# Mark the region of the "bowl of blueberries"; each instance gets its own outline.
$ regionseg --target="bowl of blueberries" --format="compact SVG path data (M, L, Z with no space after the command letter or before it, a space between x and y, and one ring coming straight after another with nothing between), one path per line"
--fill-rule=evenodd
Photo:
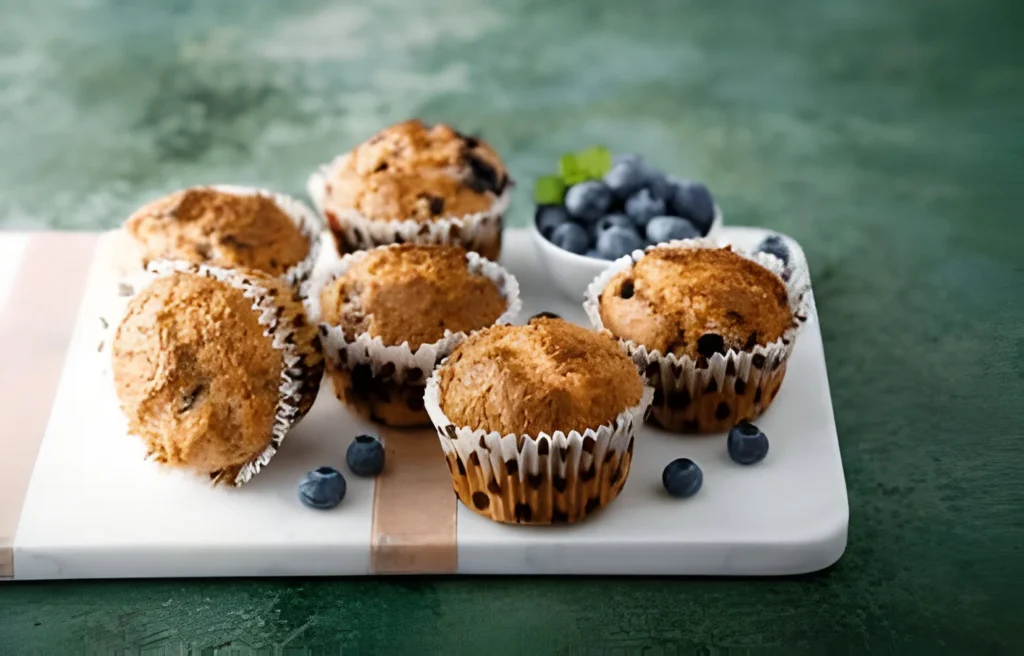
M533 233L541 261L552 281L561 292L575 300L581 299L589 283L615 260L634 251L652 245L680 239L713 236L722 223L722 215L707 187L702 183L668 176L635 154L613 155L602 146L564 155L559 162L559 174L539 178L535 188L536 209L533 226Z

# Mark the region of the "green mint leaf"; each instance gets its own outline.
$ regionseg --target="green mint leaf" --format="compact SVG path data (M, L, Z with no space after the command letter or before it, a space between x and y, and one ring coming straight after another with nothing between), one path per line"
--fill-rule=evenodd
M559 175L549 175L539 178L536 182L534 196L535 202L540 205L553 204L562 204L566 187L565 183Z
M560 158L559 165L559 173L564 183L568 186L573 185L588 179L586 172L575 153L567 153Z
M576 161L588 176L588 179L599 179L610 170L612 163L612 154L606 147L600 146L596 146L584 150L576 154Z

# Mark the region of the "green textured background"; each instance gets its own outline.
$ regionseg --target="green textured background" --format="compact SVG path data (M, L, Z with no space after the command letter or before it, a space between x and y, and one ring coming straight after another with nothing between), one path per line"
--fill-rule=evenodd
M642 153L669 170L709 181L731 223L774 226L803 242L813 269L851 504L850 546L839 564L824 574L785 580L423 579L96 582L0 585L0 653L245 654L242 642L270 653L497 651L627 653L649 647L703 650L783 647L814 651L1021 653L1024 610L1024 338L1024 3L951 0L742 2L451 0L228 2L77 0L34 2L0 0L0 227L109 229L142 201L184 185L209 182L256 183L300 195L309 169L389 123L416 115L484 133L520 180L512 221L528 221L530 179L551 169L558 153L594 143Z

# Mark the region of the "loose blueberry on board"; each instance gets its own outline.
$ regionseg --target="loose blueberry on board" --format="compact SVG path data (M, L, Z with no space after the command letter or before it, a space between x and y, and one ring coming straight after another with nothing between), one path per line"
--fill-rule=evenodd
M669 207L672 214L690 220L702 235L706 235L709 231L713 222L715 213L713 197L707 187L701 183L688 181L674 180L672 184L672 190Z
M611 260L617 259L644 247L644 243L634 229L614 226L598 234L597 245L597 250L601 257Z
M768 452L769 446L768 438L756 425L744 420L735 425L729 432L727 440L727 448L731 459L739 464L746 465L754 464L764 459Z
M590 180L573 185L566 193L564 202L567 211L574 217L589 222L597 221L607 212L612 202L612 192L602 181Z
M568 214L563 205L541 205L537 207L535 215L536 224L538 229L545 238L550 239L554 229L560 225L569 221Z
M643 188L628 198L625 205L626 214L632 219L639 228L644 228L650 219L656 216L665 215L665 203L662 199L654 197L649 189Z
M784 264L788 265L790 258L790 251L783 238L779 235L770 235L763 240L757 248L757 251L771 254L779 258Z
M554 230L551 236L550 241L560 248L576 254L585 254L590 247L590 239L586 229L577 223L569 222L560 225Z
M661 216L651 219L646 228L646 235L648 243L655 244L676 240L696 238L701 236L699 231L688 220L677 217L665 216Z
M378 438L368 435L358 435L349 446L346 453L346 461L351 471L358 476L369 477L376 476L383 470L385 462L385 448Z
M637 157L616 162L604 177L604 181L613 194L620 199L626 199L644 186L648 177L648 173L641 160Z
M345 496L347 488L346 482L342 474L334 468L324 466L308 472L300 482L298 488L298 495L301 502L308 507L321 510L326 510L336 507Z
M702 488L703 476L701 468L694 462L687 458L679 458L669 463L663 471L662 480L664 486L669 495L676 498L689 498L698 492Z
M624 214L617 213L613 213L605 216L598 220L595 226L595 234L599 234L604 231L614 226L625 227L623 228L634 229L634 225L631 219Z

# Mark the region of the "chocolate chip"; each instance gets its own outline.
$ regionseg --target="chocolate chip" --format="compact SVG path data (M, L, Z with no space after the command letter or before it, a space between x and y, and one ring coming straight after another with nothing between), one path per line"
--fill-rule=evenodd
M715 415L717 419L721 421L726 419L731 415L731 410L728 403L722 400L717 406Z
M472 493L472 500L475 507L480 510L484 510L488 508L490 503L489 498L487 494L479 491Z
M529 321L540 318L555 319L562 319L559 315L552 312L547 311L543 311L532 316Z
M482 159L471 152L465 154L465 159L470 169L470 174L466 182L467 186L479 193L489 191L495 193L500 193L504 186L496 169L487 162Z
M586 436L583 440L582 449L584 452L592 454L594 449L596 445L596 440L590 436Z
M744 380L737 378L734 387L736 394L741 395L745 393L746 384Z
M552 480L552 484L555 490L559 492L564 492L567 486L567 479L561 476L555 475Z
M543 477L540 473L536 474L527 474L527 482L530 487L534 489L538 489L542 483Z
M514 475L518 473L518 462L515 460L509 460L505 462L506 473L510 475Z
M557 510L553 510L551 518L552 523L567 523L569 519L567 514L561 511Z
M757 387L755 391L754 399L754 403L760 403L762 395L761 387Z
M390 378L395 372L396 368L393 362L387 362L383 365L382 365L378 373L381 378Z
M736 374L736 369L735 362L732 358L728 358L726 368L725 375L732 376Z
M492 494L501 495L502 493L502 489L500 485L493 479L488 482L487 488Z
M594 497L589 499L586 503L585 508L585 513L589 514L593 512L599 508L601 504L599 497Z
M717 380L713 377L711 377L705 389L705 392L710 393L716 392L718 389Z
M635 291L635 287L633 281L627 281L622 284L620 292L621 298L625 299L629 299L633 297Z
M538 440L538 455L548 455L550 447L548 439L543 437Z
M699 354L710 359L715 353L725 353L725 344L722 336L715 333L705 333L697 340L697 349Z
M480 465L480 458L477 452L473 451L470 455L469 459L472 464L479 467Z
M430 196L428 202L430 211L434 216L438 216L444 211L445 203L445 199L442 197L434 196Z
M532 518L532 509L529 504L517 503L514 508L514 513L516 521L522 521L529 522Z
M592 463L589 468L580 473L580 481L587 482L593 479L596 473L595 465Z
M388 168L388 163L386 162L381 162L374 170L374 172L382 172L387 170Z
M752 365L758 369L762 369L766 363L766 359L764 355L760 354L755 354L752 358Z
M409 369L406 373L406 381L411 382L416 382L420 380L423 374L422 370L418 367L414 367Z
M757 331L753 331L749 336L745 344L744 345L743 350L751 350L756 346L757 342Z
M450 424L445 427L445 431L448 436L452 440L457 440L457 434L455 426Z
M681 410L687 408L690 404L692 400L691 396L687 388L682 388L682 389L669 393L667 404L670 408Z
M700 423L696 420L688 420L683 422L682 427L683 432L691 433L695 433L699 432L700 428Z
M460 458L456 455L456 462L459 474L462 475L466 475L466 470L464 465Z
M665 400L665 396L663 391L660 387L654 391L652 405L659 406L664 405Z
M649 362L645 369L645 375L649 378L660 372L660 364L657 362Z

